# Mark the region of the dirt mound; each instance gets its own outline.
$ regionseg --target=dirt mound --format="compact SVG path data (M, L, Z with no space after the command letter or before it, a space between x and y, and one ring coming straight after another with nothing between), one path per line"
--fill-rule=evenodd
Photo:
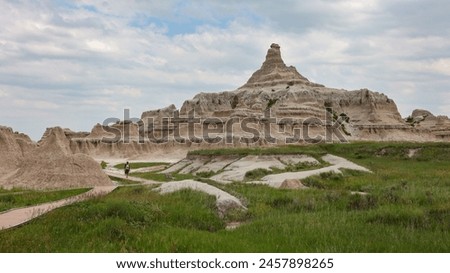
M302 184L300 180L296 179L285 179L281 184L279 188L282 189L307 189L308 187Z
M97 186L108 186L113 185L107 175L103 173L98 163L88 156L83 154L70 155L58 154L53 155L45 153L37 153L36 155L26 158L20 166L18 172L9 179L5 185L8 187L17 187L37 189L54 189L79 188Z
M37 145L30 146L20 154L13 142L11 142L11 148L15 149L11 154L19 155L15 161L16 166L18 169L15 173L8 177L3 179L0 184L8 188L17 187L36 189L51 189L76 188L98 186L108 186L113 185L107 175L103 173L99 164L87 155L81 154L72 154L70 147L70 141L66 136L62 128L57 127L47 129L43 137ZM4 158L3 152L1 158ZM23 136L22 139L27 139Z
M0 180L1 177L10 173L18 168L20 163L23 159L25 154L30 150L34 148L36 144L26 135L21 133L15 132L9 127L0 126Z

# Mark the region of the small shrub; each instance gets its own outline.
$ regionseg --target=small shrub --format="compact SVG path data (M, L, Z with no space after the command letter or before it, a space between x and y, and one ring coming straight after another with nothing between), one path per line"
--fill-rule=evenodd
M102 161L101 164L100 163L102 169L106 169L107 165L108 164L104 161Z
M249 171L245 174L245 179L248 180L257 180L271 173L272 173L272 171L265 169L261 168L257 168L259 169L256 169Z
M371 195L351 194L353 195L350 195L349 201L347 205L347 209L352 210L365 210L372 209L377 207L377 201L375 197Z
M143 212L142 208L139 208L138 204L133 204L127 201L115 201L113 202L109 202L105 214L108 218L114 218L116 217L124 220L128 223L142 223L146 221L145 212Z
M268 101L266 109L270 109L278 100L279 99L269 99L269 101Z
M304 179L303 178L302 183L306 186L321 189L325 189L326 187L320 180L314 177L309 177Z
M393 185L390 186L384 189L380 194L380 201L385 202L383 203L398 204L404 203L404 201L402 197L402 193L406 191L408 188L407 182L405 181L401 181L400 183Z
M318 203L316 199L314 198L310 198L306 200L305 201L302 207L306 210L311 212L316 211L318 207Z
M274 208L280 208L285 207L289 205L293 202L293 200L292 198L283 196L275 199L270 202L270 205Z
M283 210L287 212L313 211L316 210L316 202L315 198L310 198L303 200L297 199L299 198L295 198L284 196L283 197L279 197L274 199L267 204L273 208Z
M424 211L418 209L412 210L407 210L395 209L397 210L384 211L378 212L376 215L369 219L369 223L375 223L388 225L399 226L399 225L406 228L419 229L424 229L430 227L430 222Z
M128 230L127 225L125 221L119 218L110 218L112 219L107 219L99 223L98 222L98 226L96 230L97 235L101 238L103 238L108 242L121 242L127 239L130 237L127 231Z
M216 173L213 171L210 171L206 172L197 172L195 175L201 178L208 178L214 176Z
M0 203L11 203L11 204L15 203L15 199L13 195L4 195L0 196Z
M439 226L440 226L442 230L446 231L450 230L450 206L448 205L446 206L434 207L427 212L428 217L433 221Z
M296 164L291 164L287 165L285 169L279 171L282 172L296 172L304 170L316 169L320 167L322 165L309 162L300 162Z
M177 173L173 173L172 176L172 178L176 181L186 180L190 179L194 179L194 176L191 174L190 173L186 174Z
M227 211L223 218L224 221L227 222L244 222L250 220L252 216L250 212L247 210L243 210L240 208L235 208L227 210Z
M323 173L320 173L320 178L329 180L338 181L342 180L343 179L343 175L341 173L331 172L327 172Z
M136 195L140 195L144 193L144 188L142 187L134 187L131 192Z
M336 191L327 191L325 197L325 199L329 202L333 203L338 201L344 198L346 196L342 193L344 192Z

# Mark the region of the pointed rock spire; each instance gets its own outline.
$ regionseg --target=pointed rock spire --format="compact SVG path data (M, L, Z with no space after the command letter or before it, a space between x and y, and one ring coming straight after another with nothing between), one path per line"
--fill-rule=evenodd
M301 83L306 84L310 83L309 80L297 72L296 68L292 66L287 67L281 57L280 45L273 43L270 47L267 53L266 58L260 69L253 73L253 74L247 82L246 84L241 87L242 88L270 86L274 86L280 84L287 84L291 85L297 83Z

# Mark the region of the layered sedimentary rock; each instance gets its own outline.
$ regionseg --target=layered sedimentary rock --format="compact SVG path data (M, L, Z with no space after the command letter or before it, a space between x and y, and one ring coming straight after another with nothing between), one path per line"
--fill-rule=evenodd
M430 112L426 110L420 109L415 109L412 113L405 121L415 128L423 131L424 130L428 131L438 139L443 140L450 141L450 119L446 116L435 116Z
M111 182L92 158L118 157L129 158L156 154L163 156L172 152L177 153L199 148L280 144L311 143L327 141L373 140L378 141L450 141L450 120L445 116L436 116L425 110L415 110L409 118L403 120L394 101L384 94L364 89L349 91L331 88L311 82L292 66L287 67L282 58L279 44L272 44L260 69L255 72L245 84L236 90L213 93L200 93L188 100L178 109L174 106L143 112L140 121L130 120L116 121L112 124L96 124L90 132L74 132L68 129L49 128L37 144L24 134L15 133L12 129L0 126L0 186L32 188L55 188L88 187L98 185L110 185ZM198 165L192 164L191 169Z
M311 82L297 71L295 67L286 65L281 57L280 45L272 44L260 69L255 72L245 84L236 90L212 93L199 93L191 99L184 102L179 110L173 104L165 108L143 112L139 123L124 121L108 126L97 124L88 135L65 132L66 137L70 140L70 150L75 153L84 153L99 157L129 157L161 151L165 153L178 150L224 146L238 146L333 141L369 140L380 141L434 141L447 139L446 119L429 115L422 121L412 126L401 117L394 101L384 94L364 89L349 91L331 88Z
M24 158L24 157L30 150L34 148L35 144L27 135L13 131L12 128L0 126L0 177L7 175L14 171L18 169L20 163Z
M77 153L75 155L70 148L71 142L69 136L85 136L86 134L76 134L69 130L64 130L58 127L47 129L42 139L37 143L32 142L27 135L13 133L11 129L0 129L0 139L6 141L1 143L0 157L5 163L2 168L3 174L0 178L0 186L11 188L44 189L76 188L112 185L112 183L106 174L103 173L99 164L86 154Z
M312 83L305 77L298 72L295 67L291 66L287 67L282 59L281 54L280 45L273 43L270 47L267 53L266 58L260 69L253 73L249 80L240 88L253 88L269 86L274 86L280 84L288 85L301 84L320 86L320 85Z
M340 89L328 88L319 84L312 83L298 72L294 67L287 67L281 58L280 47L273 43L267 54L266 59L261 68L253 74L246 84L236 90L218 93L200 93L191 100L187 100L180 109L180 115L187 116L192 113L203 118L207 117L218 118L225 123L231 118L255 118L262 122L269 117L277 119L271 126L273 136L279 140L295 135L295 131L308 127L307 135L313 138L324 139L326 134L326 124L335 124L339 119L343 124L339 126L343 137L349 140L361 139L380 140L413 140L420 141L430 137L426 132L419 132L406 124L399 113L395 102L383 94L365 89L350 91ZM264 131L262 124L258 124L254 127L259 131ZM302 131L300 140L305 140L305 135ZM234 132L239 134L239 127Z

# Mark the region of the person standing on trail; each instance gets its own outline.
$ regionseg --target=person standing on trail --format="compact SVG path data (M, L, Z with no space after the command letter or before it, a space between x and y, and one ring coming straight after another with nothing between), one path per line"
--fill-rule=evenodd
M124 164L124 169L126 177L127 179L130 171L130 165L128 161L127 161L125 165Z

